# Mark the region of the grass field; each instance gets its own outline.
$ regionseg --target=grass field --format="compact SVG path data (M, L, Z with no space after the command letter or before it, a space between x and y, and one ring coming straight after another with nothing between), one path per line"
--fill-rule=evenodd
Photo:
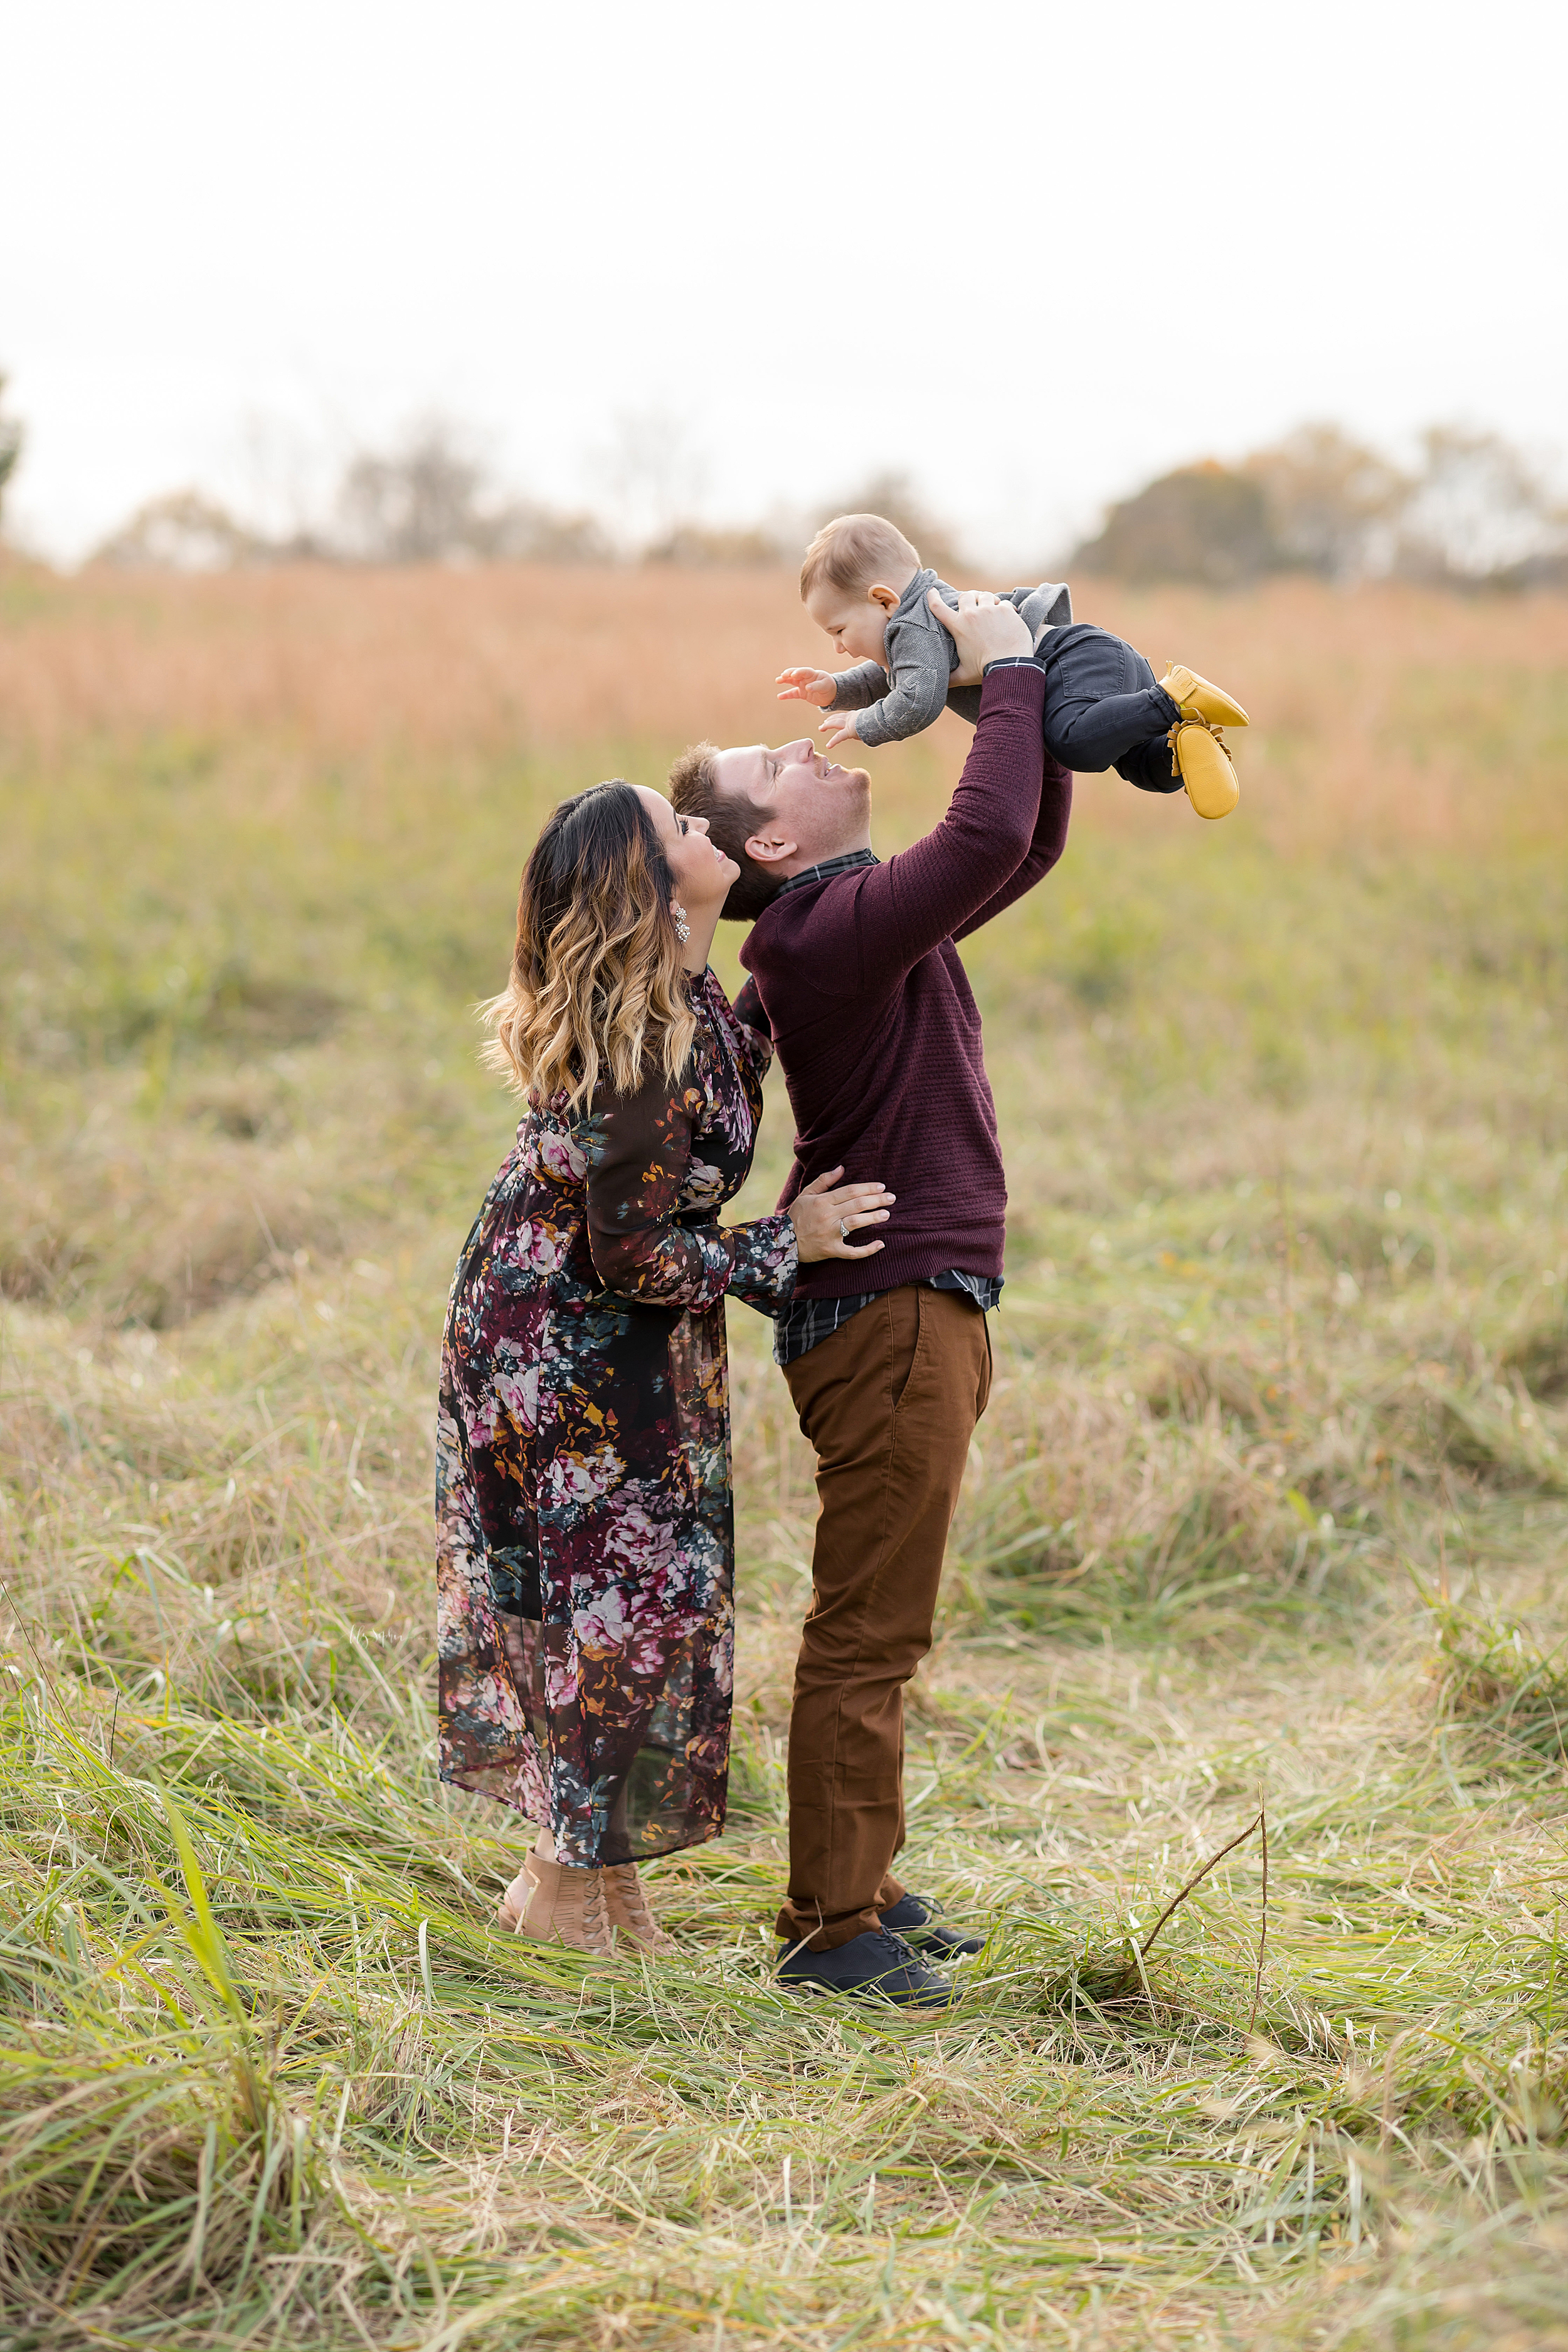
M607 772L652 782L688 737L779 734L768 679L815 649L787 581L765 575L281 574L197 582L58 581L0 572L2 1445L0 2338L9 2347L1568 2347L1568 607L1278 586L1247 602L1097 593L1089 613L1233 686L1256 714L1228 824L1088 778L1058 874L965 951L984 1013L1014 1195L998 1381L957 1524L937 1647L911 1694L912 1877L989 1933L958 2011L936 2021L793 2005L771 1988L788 1675L810 1545L810 1469L755 1317L732 1313L742 1637L730 1833L650 1874L679 1955L603 1970L496 1936L490 1912L520 1845L505 1820L434 1781L428 1495L436 1351L450 1263L511 1124L476 1062L472 1001L499 983L525 845L554 794ZM931 821L968 739L952 720L875 766L884 849ZM771 1203L790 1135L778 1095L744 1209ZM1268 1839L1246 1838L1139 1952L1165 1904L1266 1805Z

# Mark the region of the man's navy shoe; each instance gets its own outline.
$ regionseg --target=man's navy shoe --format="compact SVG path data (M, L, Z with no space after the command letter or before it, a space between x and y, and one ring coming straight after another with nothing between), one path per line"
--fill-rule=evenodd
M984 1938L965 1935L941 1923L938 1906L931 1899L907 1892L897 1904L879 1914L882 1928L900 1936L918 1948L949 1959L979 1953L984 1948Z
M792 1988L883 1999L901 2006L947 2007L957 1998L952 1983L928 1965L901 1936L883 1929L866 1932L825 1953L786 1944L782 1947L777 1972L781 1981Z

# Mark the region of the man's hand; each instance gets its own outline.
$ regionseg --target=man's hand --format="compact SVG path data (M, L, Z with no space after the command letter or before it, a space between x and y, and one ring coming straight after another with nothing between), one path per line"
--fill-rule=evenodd
M830 705L837 690L837 680L831 674L814 668L789 668L779 673L775 683L781 688L776 699L802 699L823 710Z
M1030 656L1034 650L1033 635L1016 608L988 591L959 591L959 608L955 613L934 589L927 596L930 607L955 640L960 660L949 681L952 687L979 684L985 663L1007 656Z

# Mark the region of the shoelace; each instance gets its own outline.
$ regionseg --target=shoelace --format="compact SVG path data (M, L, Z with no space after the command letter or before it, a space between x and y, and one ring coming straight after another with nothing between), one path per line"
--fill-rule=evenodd
M1225 739L1222 725L1211 722L1194 712L1191 717L1184 716L1171 725L1165 740L1173 755L1176 750L1177 738L1182 727L1195 726L1209 733L1223 750L1228 751Z
M658 1936L658 1928L634 1864L608 1865L605 1876L613 1883L614 1891L629 1924L650 1937Z
M610 1925L606 1910L603 1872L597 1868L585 1871L570 1871L570 1878L585 1879L589 1882L582 1887L580 1921L585 1948L602 1956L607 1956L611 1950Z
M602 1872L595 1870L590 1874L591 1885L584 1890L583 1917L584 1931L596 1942L608 1942L609 1928Z

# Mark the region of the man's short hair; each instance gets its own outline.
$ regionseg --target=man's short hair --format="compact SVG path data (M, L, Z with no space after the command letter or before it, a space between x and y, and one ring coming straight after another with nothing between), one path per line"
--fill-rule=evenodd
M895 525L882 517L867 512L835 517L819 530L806 551L799 580L803 601L824 583L844 593L865 590L880 581L889 585L900 574L920 570L920 554Z
M710 838L742 868L721 909L723 919L753 921L775 898L785 877L752 859L744 845L771 818L772 811L757 804L742 793L720 793L714 764L720 748L706 741L688 747L673 762L667 782L671 804L681 814L707 819Z

